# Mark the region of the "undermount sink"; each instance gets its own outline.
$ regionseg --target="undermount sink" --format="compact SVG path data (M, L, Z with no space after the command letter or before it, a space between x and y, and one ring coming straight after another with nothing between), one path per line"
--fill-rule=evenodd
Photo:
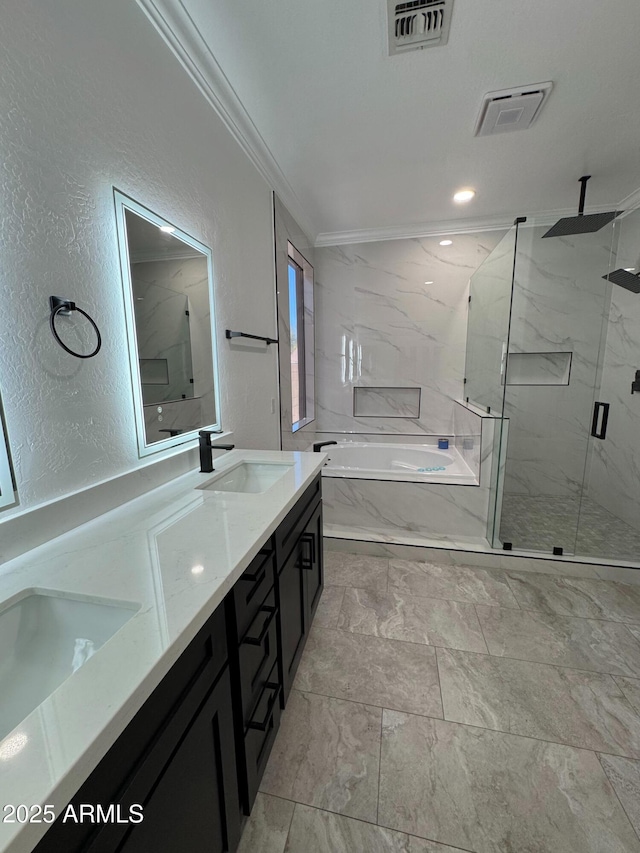
M137 604L71 596L52 591L30 589L0 605L0 740L14 728L77 670L127 622L133 617L139 608Z
M222 473L212 480L197 488L215 491L226 491L240 493L261 493L266 491L292 468L292 464L260 462L242 462L232 468Z

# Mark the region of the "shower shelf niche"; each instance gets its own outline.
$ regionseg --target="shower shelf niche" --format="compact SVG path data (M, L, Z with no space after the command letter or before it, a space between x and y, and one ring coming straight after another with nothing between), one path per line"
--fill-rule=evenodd
M510 386L517 385L533 385L537 386L556 385L569 386L572 360L572 352L535 352L515 353L511 352L508 357L508 364L506 378L506 384Z

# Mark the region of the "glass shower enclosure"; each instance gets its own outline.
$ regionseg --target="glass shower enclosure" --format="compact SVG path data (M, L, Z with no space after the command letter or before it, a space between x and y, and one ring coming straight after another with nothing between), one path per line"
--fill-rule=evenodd
M551 222L533 219L519 220L471 278L465 385L466 399L496 417L490 510L487 537L492 547L637 562L640 558L640 447L636 448L640 419L640 393L630 393L636 369L640 369L640 293L612 283L604 277L615 267L638 273L640 246L640 211L636 211L593 233L544 238Z

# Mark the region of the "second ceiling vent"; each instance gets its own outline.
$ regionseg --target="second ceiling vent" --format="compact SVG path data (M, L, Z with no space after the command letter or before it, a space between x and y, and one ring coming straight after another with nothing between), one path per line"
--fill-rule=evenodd
M552 88L552 82L545 82L529 86L487 93L484 97L475 127L475 136L481 136L492 135L526 129L536 120Z
M412 0L400 3L388 0L389 55L432 47L445 45L448 40L453 0Z

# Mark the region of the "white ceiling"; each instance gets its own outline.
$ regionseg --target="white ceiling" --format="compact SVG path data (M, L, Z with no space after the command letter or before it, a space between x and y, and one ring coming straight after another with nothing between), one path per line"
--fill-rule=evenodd
M181 0L296 197L314 237L329 243L342 232L390 229L399 233L469 218L477 225L537 212L576 209L579 191L578 177L592 173L587 199L588 209L612 207L640 186L640 53L640 1L629 0L455 0L448 46L388 57L385 0ZM555 86L537 122L527 131L477 138L472 135L482 97L488 91L548 81ZM462 186L474 186L478 197L467 206L454 205L451 194Z

